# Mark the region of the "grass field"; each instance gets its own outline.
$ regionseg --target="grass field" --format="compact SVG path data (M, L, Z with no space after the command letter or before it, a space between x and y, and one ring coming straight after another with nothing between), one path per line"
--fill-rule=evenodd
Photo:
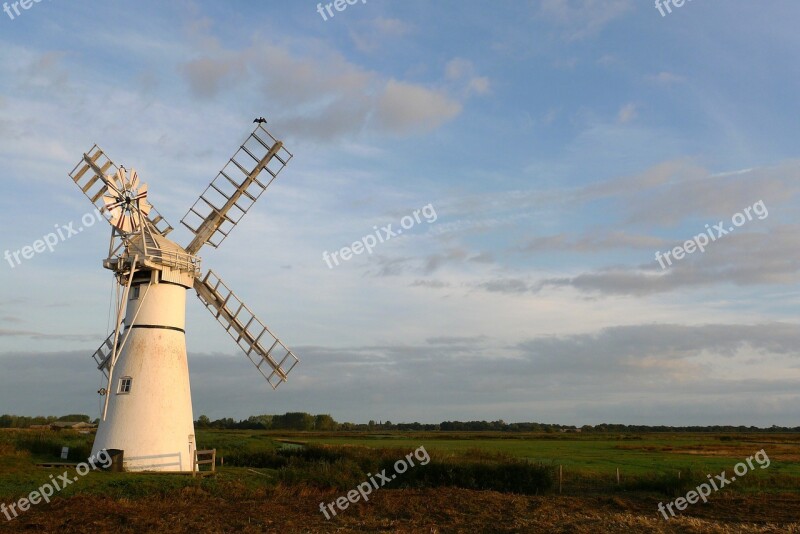
M563 465L580 471L597 473L613 471L618 467L631 474L637 474L680 469L689 467L716 472L760 450L764 449L772 461L769 470L800 478L800 435L749 434L721 436L698 434L588 435L579 437L575 434L491 434L485 432L448 434L438 433L381 434L352 436L300 435L285 438L304 443L331 445L349 445L401 449L423 445L432 453L437 452L445 454L466 453L474 449L502 453L529 460Z
M0 529L71 532L233 532L467 532L603 532L643 531L648 532L800 532L800 435L771 433L719 435L695 434L536 434L444 432L336 433L199 430L198 442L202 448L217 448L220 464L216 476L194 480L188 476L94 472L63 489L50 504L39 504L10 523L0 514ZM36 463L53 461L63 445L72 447L74 462L88 454L93 436L65 432L1 431L0 436L0 503L16 502L67 468L37 468ZM331 502L420 446L429 453L430 463L413 467L395 482L329 520L319 512L319 502ZM657 503L672 501L716 473L732 473L734 466L763 449L768 456L769 466L762 469L757 462L749 473L710 497L709 502L694 504L668 523L657 511ZM562 466L563 479L559 493L558 466ZM511 515L497 516L497 510L508 510Z

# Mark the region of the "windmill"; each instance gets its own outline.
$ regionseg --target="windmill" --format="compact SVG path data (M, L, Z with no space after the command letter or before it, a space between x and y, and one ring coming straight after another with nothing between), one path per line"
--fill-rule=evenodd
M283 382L299 360L211 269L203 273L198 252L206 244L216 249L293 157L265 128L260 122L180 222L194 235L185 248L166 238L173 228L147 200L148 189L135 170L117 166L94 144L69 175L111 225L109 253L102 267L113 271L116 281L115 329L92 356L105 379L102 414L92 453L113 449L124 451L124 469L131 471L192 471L196 448L185 336L186 290L193 288L204 305L243 350L274 390Z

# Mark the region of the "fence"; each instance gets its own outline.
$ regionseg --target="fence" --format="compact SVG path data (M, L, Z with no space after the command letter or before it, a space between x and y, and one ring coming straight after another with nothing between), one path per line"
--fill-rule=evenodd
M199 451L195 450L192 475L194 477L198 475L205 476L208 474L215 473L216 469L216 449L208 450ZM202 471L201 465L210 465L210 471ZM201 457L207 458L202 460Z

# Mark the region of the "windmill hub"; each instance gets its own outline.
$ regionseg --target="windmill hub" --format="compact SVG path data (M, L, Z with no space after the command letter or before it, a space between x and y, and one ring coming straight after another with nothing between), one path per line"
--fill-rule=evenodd
M116 321L114 330L92 356L105 377L104 386L97 392L105 398L102 415L92 453L113 449L123 450L125 469L132 471L192 471L197 458L185 337L186 291L193 287L199 299L235 341L273 388L284 382L299 360L211 269L202 274L197 253L205 244L217 248L293 156L259 123L181 221L195 236L185 248L165 237L174 229L147 200L147 184L140 183L137 171L115 166L95 144L69 175L111 224L109 254L102 266L114 272L117 283Z

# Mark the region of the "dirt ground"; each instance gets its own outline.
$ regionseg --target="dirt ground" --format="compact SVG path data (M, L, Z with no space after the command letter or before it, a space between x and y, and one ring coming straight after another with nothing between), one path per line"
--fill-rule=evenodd
M38 506L11 522L0 516L0 532L119 533L167 532L174 533L337 532L386 533L518 533L534 532L593 533L684 532L689 533L800 532L800 495L764 496L730 496L691 506L683 516L667 521L657 513L657 499L641 497L599 497L523 496L455 489L396 490L377 492L369 502L358 502L327 521L319 509L319 502L332 502L339 494L307 488L286 488L266 491L263 498L242 500L219 498L188 487L180 496L115 500L98 496L80 495Z

